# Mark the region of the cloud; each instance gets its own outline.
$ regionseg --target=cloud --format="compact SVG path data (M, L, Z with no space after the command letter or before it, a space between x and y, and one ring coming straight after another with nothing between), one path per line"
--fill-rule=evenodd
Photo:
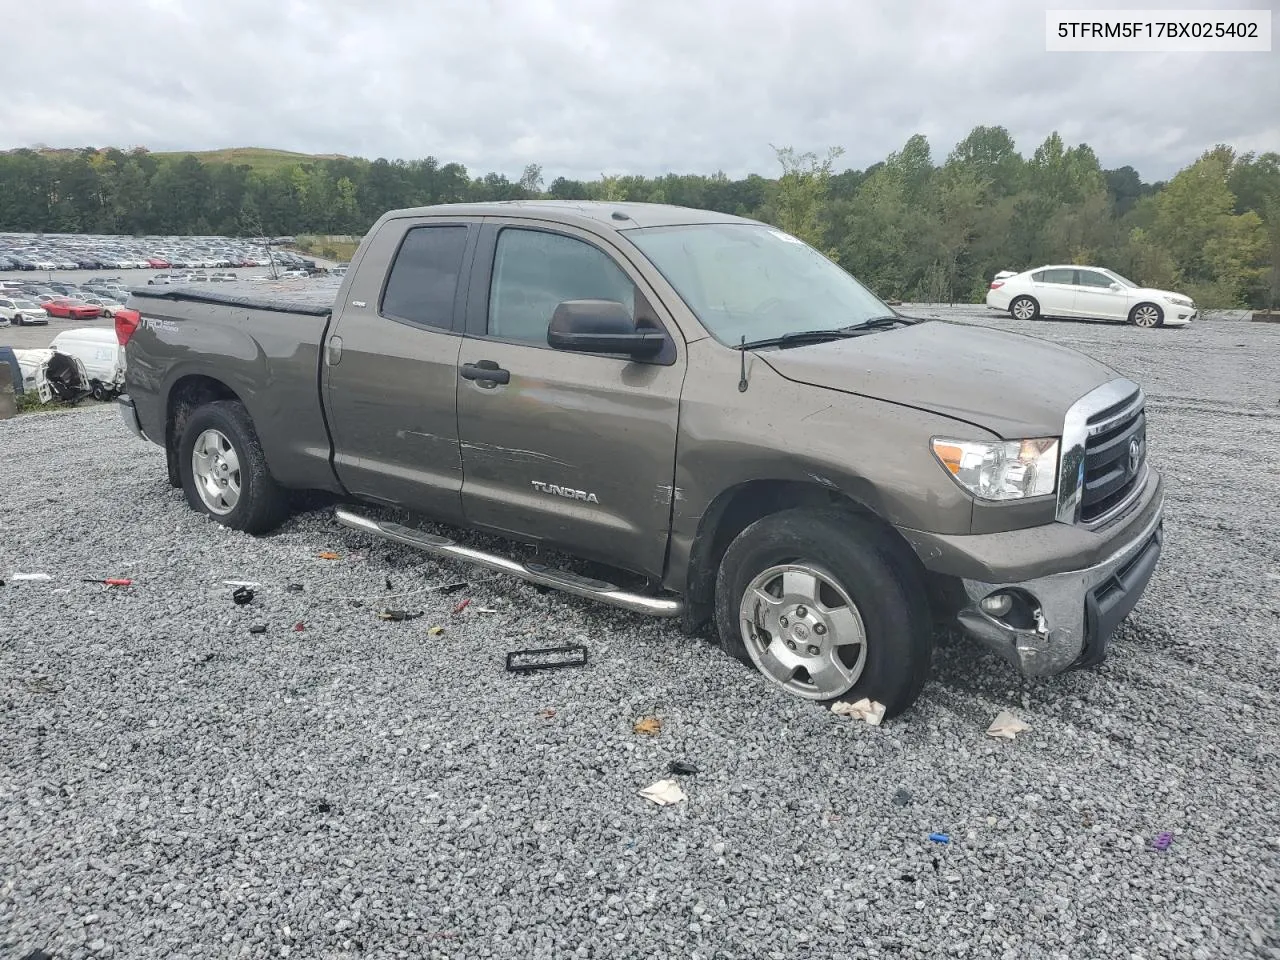
M475 174L496 170L516 177L526 163L541 163L546 179L629 172L774 172L771 143L821 151L832 144L845 147L844 164L865 168L919 132L928 135L937 162L976 124L1007 126L1025 156L1055 128L1070 143L1087 141L1107 167L1134 165L1147 180L1163 179L1219 141L1254 150L1280 150L1280 55L1254 54L1109 54L1044 52L1044 7L1019 0L908 0L880 5L813 0L396 0L226 0L218 4L177 0L46 0L8 10L5 33L23 40L8 46L0 68L0 146L144 145L154 150L265 146L309 152L458 161ZM1234 0L1229 7L1266 9L1269 0ZM1107 6L1063 1L1054 8Z

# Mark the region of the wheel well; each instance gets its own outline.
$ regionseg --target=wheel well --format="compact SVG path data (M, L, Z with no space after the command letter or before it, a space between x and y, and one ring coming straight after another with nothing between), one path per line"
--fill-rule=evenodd
M900 547L898 551L900 561L914 569L924 579L925 572L913 550L896 530L869 508L839 491L816 483L779 480L749 481L726 490L716 497L703 516L693 542L686 579L685 601L690 613L691 627L711 618L714 607L715 583L720 563L730 544L747 526L768 515L792 508L841 506L874 522L888 533L892 541Z
M181 378L174 384L169 393L166 410L165 441L170 483L176 487L182 485L178 470L177 440L181 435L191 414L204 404L221 400L239 400L238 395L218 379L202 375L189 375Z

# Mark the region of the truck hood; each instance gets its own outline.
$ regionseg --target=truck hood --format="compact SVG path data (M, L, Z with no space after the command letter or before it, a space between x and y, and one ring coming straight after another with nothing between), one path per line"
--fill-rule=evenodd
M1061 435L1067 408L1087 392L1119 376L1117 372L1077 351L1031 337L968 325L929 320L909 327L894 328L850 339L755 353L758 358L791 381L910 406L967 422L1007 439Z

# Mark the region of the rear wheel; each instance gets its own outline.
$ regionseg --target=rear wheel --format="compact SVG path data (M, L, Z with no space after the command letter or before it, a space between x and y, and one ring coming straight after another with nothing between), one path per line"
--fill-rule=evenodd
M106 401L109 397L109 392L106 386L100 380L95 380L91 382L91 394L94 400L99 401Z
M1040 308L1038 302L1030 296L1019 296L1012 301L1009 308L1011 315L1018 320L1027 321L1037 319L1040 313Z
M1130 315L1131 322L1135 325L1144 328L1155 328L1163 325L1164 321L1163 312L1159 306L1151 303L1142 303L1134 307Z
M747 527L727 549L719 570L716 589L716 620L722 646L733 656L756 667L769 680L795 696L820 702L853 701L866 697L884 704L887 717L899 714L914 703L927 677L932 649L931 619L924 589L887 532L869 520L838 508L789 510L763 518Z
M247 411L239 401L216 401L199 408L189 418L179 444L178 463L184 492L191 509L208 514L225 526L253 534L264 533L278 526L287 513L287 499L284 491L271 476L257 435Z

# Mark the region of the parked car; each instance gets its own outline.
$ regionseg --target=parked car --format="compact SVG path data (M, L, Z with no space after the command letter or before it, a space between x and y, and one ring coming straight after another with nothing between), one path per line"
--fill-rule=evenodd
M227 527L263 534L283 521L289 488L313 489L565 552L620 572L589 577L521 558L515 549L483 550L345 505L334 517L358 531L636 611L678 618L691 634L714 622L722 646L790 695L825 703L871 698L896 715L914 703L930 671L934 617L954 624L1031 676L1050 676L1103 661L1115 630L1137 602L1157 566L1162 544L1163 480L1146 460L1145 398L1141 386L1079 352L1035 338L899 314L809 245L764 223L714 212L651 204L520 202L418 208L385 213L370 231L342 285L286 289L227 283L205 290L138 288L114 321L128 359L121 411L131 431L164 446L170 483L183 489L189 505Z
M43 304L43 308L49 316L79 320L90 319L100 316L102 312L101 307L66 297L59 297L51 299Z
M1106 268L1069 265L1047 265L1019 273L996 277L991 283L986 300L989 307L1009 313L1018 320L1034 320L1041 317L1070 318L1125 322L1141 327L1184 326L1196 319L1198 312L1191 298L1179 293L1143 287Z
M47 325L49 321L48 315L40 304L32 300L21 297L6 297L0 300L0 317L5 318L6 326L11 323L16 326L35 325Z
M110 298L98 296L87 296L83 298L83 302L89 305L98 306L100 309L100 315L110 318L114 316L115 312L123 308L123 304Z
M50 345L54 350L77 358L82 364L86 374L92 396L98 400L107 400L119 394L125 383L124 352L113 329L104 327L66 330L55 336Z

